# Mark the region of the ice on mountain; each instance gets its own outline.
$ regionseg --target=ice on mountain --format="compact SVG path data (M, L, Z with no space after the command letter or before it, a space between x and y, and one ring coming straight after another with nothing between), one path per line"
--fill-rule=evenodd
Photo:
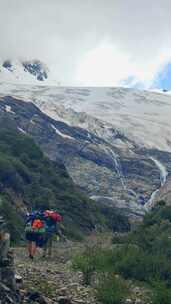
M15 114L15 113L16 112L12 111L11 106L5 105L5 111L10 113Z
M19 126L18 129L21 133L26 134L27 132L21 128Z
M57 129L52 123L51 126L54 130L55 130L56 134L60 135L61 137L74 140L74 138L66 134L65 134Z
M32 118L30 121L31 124L35 124L34 120Z

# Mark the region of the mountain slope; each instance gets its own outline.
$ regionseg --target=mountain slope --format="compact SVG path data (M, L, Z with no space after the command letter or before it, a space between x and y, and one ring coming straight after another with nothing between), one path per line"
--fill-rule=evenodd
M50 159L54 161L59 161L63 163L76 184L87 194L101 203L106 203L109 205L124 209L124 211L133 216L142 215L144 212L143 204L149 200L151 195L156 189L160 187L160 171L158 167L151 157L153 157L161 161L163 165L167 167L169 175L171 171L171 153L160 151L153 149L144 149L137 147L135 143L131 141L121 133L111 128L108 133L113 135L111 143L103 138L102 133L92 132L82 128L69 125L61 121L57 121L49 117L40 111L36 106L31 103L11 97L3 97L0 101L0 126L12 126L17 129L22 133L26 133L32 136L36 142ZM93 124L95 121L97 127L103 129L103 125L100 125L100 121L91 119Z
M12 233L12 239L15 240L20 237L23 233L22 229L24 217L27 211L34 209L47 208L53 208L58 210L63 216L67 235L75 237L82 233L88 233L96 227L107 228L111 228L117 229L117 224L119 229L125 229L128 224L127 220L117 212L103 206L98 207L96 203L90 200L76 187L66 171L65 167L59 163L50 161L42 152L30 137L18 131L10 129L10 123L7 129L1 128L0 133L0 202L0 214L4 215L9 225L9 229ZM105 212L111 214L112 217L107 219ZM112 224L111 218L116 219Z

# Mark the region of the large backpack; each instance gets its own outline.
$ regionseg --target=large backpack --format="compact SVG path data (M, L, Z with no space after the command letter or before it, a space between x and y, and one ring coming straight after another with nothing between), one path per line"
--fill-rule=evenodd
M60 214L55 211L47 210L45 212L45 218L51 218L54 222L58 222L62 221L62 218Z
M62 221L62 218L60 214L59 214L55 211L50 210L46 210L44 214L45 214L45 218L46 228L47 233L53 234L57 233L59 228L58 226L58 222Z
M25 232L27 233L31 233L42 234L46 232L45 225L43 218L40 217L42 217L40 213L36 213L36 212L29 215L27 223L25 228Z

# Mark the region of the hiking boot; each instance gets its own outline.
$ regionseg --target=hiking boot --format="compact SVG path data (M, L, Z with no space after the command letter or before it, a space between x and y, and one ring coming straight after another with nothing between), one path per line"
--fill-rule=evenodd
M35 258L31 255L29 255L29 258L32 260Z

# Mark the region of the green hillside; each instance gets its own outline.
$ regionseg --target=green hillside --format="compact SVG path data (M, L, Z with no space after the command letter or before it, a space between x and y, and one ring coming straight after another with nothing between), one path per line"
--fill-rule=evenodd
M62 164L50 161L47 157L45 157L40 149L29 136L13 130L1 129L0 132L0 214L4 215L8 223L8 227L12 233L12 240L20 239L23 235L24 216L27 210L50 208L54 208L60 212L64 218L64 222L66 229L66 234L72 238L79 238L84 234L96 229L111 229L121 231L126 231L129 227L127 219L116 210L103 206L99 206L94 201L90 200L74 185L65 168Z

